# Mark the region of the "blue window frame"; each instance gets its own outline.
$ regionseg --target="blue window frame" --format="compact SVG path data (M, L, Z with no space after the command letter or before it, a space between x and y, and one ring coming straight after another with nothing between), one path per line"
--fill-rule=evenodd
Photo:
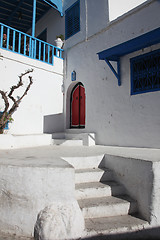
M67 39L74 35L75 34L80 31L80 2L79 0L76 2L69 8L65 11L65 38Z
M131 67L131 95L149 92L156 91L160 90L160 50L156 50L146 54L138 56L134 58L130 59Z

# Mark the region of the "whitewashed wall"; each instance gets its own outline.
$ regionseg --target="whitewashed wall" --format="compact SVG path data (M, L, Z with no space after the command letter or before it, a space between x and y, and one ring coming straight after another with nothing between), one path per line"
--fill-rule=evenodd
M107 25L109 17L108 12L108 0L103 0L99 1L95 0L89 1L91 0L80 0L80 31L75 35L74 35L66 41L66 48L72 47L76 44L85 41L87 41L89 36L92 36L92 34L95 34L100 31ZM76 2L76 0L72 0L68 1L69 0L64 0L64 6L63 11L65 12L66 9Z
M15 53L0 49L0 52L3 57L0 61L0 72L1 74L0 89L9 92L11 86L16 85L19 79L18 76L22 73L29 69L35 70L29 75L33 76L33 84L30 89L28 93L24 98L20 104L18 109L13 115L14 122L10 124L10 128L9 132L13 134L36 134L43 133L44 127L44 116L54 114L62 113L63 109L63 96L61 88L63 81L63 60L56 57L54 59L54 66L49 65L20 55ZM18 90L14 93L14 97L21 96L21 92ZM24 89L27 85L27 79L25 76L24 81ZM0 101L0 107L3 111L3 101ZM54 126L54 120L53 123Z
M64 17L61 17L60 13L56 10L52 8L48 11L48 13L43 16L45 17L43 17L37 22L36 27L36 36L40 36L38 35L43 32L46 28L47 30L47 42L51 44L55 45L55 43L54 41L58 35L63 34L64 36L65 28L64 21Z
M101 14L96 10L97 6L95 0L95 10L93 10L94 15L87 18L82 16L87 16L86 2L91 2L82 0L81 2L81 31L70 38L65 43L66 58L65 61L65 99L67 99L67 91L71 83L71 73L74 69L77 74L77 80L84 84L86 91L86 131L91 131L96 133L96 138L97 144L144 147L151 147L160 148L160 117L159 104L160 92L153 92L131 96L130 91L131 86L130 79L130 65L129 61L131 57L151 51L160 47L160 45L156 45L131 54L121 58L121 71L122 85L119 87L115 77L104 61L99 61L97 53L103 50L138 36L154 29L160 27L160 17L159 13L160 1L148 1L125 15L110 23L106 21L104 26L104 18L101 26L97 26L89 24L89 19L95 19L94 22L102 15L106 14L106 8L101 8ZM66 123L66 128L69 128L69 119L67 116ZM107 3L107 0L102 2L103 4ZM65 106L69 105L66 101ZM89 15L92 12L88 10ZM96 34L93 33L96 29Z

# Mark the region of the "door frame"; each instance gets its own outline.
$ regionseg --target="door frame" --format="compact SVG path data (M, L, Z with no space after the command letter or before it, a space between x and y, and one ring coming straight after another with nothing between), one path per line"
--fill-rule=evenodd
M71 129L75 128L78 129L85 128L85 123L83 126L79 124L79 126L72 126L71 122L72 124L72 102L73 94L74 90L78 87L76 86L83 86L84 90L85 90L84 86L81 82L77 82L79 83L76 83L74 87L72 89L70 95L70 127ZM86 105L86 96L85 98L85 107ZM86 111L84 109L85 113L84 113L86 116ZM79 107L79 111L80 113L80 109ZM80 119L80 117L78 118ZM79 121L80 124L80 120ZM85 96L85 93L84 94Z

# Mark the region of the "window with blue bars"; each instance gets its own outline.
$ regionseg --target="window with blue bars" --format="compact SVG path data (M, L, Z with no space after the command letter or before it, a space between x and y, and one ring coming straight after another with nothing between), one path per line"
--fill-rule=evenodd
M131 66L131 93L132 95L137 94L149 92L156 91L160 90L160 50L156 50L146 54L135 57L130 60Z
M65 38L67 39L74 35L75 34L80 31L80 2L79 0L76 2L69 8L65 11Z

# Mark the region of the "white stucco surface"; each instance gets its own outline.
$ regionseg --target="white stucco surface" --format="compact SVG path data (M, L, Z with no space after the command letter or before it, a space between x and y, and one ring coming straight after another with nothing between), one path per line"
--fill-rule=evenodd
M63 160L59 158L46 157L38 158L37 159L36 155L32 156L26 154L22 157L15 159L8 159L8 161L3 161L1 157L0 172L1 172L0 187L0 213L1 217L0 222L0 229L2 232L15 234L21 236L26 236L28 237L33 236L34 228L36 221L38 213L43 209L51 204L59 202L63 205L67 201L74 202L74 171L73 167ZM23 152L29 152L23 150Z
M10 124L10 128L9 132L12 134L38 134L43 133L44 129L44 116L52 114L62 113L63 109L63 96L61 88L63 81L63 60L54 56L54 66L49 65L45 63L22 56L21 55L4 50L1 49L0 53L3 56L1 62L0 66L1 76L2 80L0 84L0 88L5 91L9 92L11 86L17 84L19 80L18 76L19 76L27 70L29 69L33 69L33 73L28 74L33 77L33 83L28 93L24 98L20 104L18 109L13 115L14 121ZM14 92L14 97L21 96L22 91L24 91L27 84L28 80L26 75L24 78L24 86L21 91L19 89ZM0 104L0 109L3 110L3 100Z
M160 215L159 202L159 178L160 156L160 149L154 149L130 148L101 146L85 147L73 147L55 146L48 146L44 147L30 148L24 149L6 150L0 151L1 189L0 200L3 204L3 208L0 208L3 224L0 224L1 228L11 231L19 231L14 227L14 222L20 224L21 214L21 210L26 218L22 220L33 218L31 224L27 223L23 230L22 226L20 225L23 231L31 231L31 226L35 220L39 211L41 210L50 203L64 200L65 201L74 199L74 186L75 182L74 175L74 169L67 163L72 164L78 168L83 168L91 164L102 165L114 171L115 177L125 188L131 197L137 201L139 213L141 214L144 219L150 222L151 226L159 226L160 222L159 215ZM7 226L7 222L13 226ZM19 204L19 198L22 203L23 204Z
M52 135L50 134L35 134L17 135L7 134L9 133L5 134L0 134L0 150L5 149L9 149L24 148L31 147L44 146L53 144Z
M153 171L154 173L153 184L152 197L153 201L152 199L151 212L152 212L151 217L151 221L152 225L157 225L157 223L160 223L160 213L159 215L160 207L160 193L159 191L160 187L159 189L160 175L160 166L158 162L154 162L153 165Z
M62 132L64 131L64 113L60 113L56 114L46 115L44 118L44 132L47 133Z
M69 110L68 105L69 103L68 90L72 84L71 79L71 73L75 69L77 77L77 82L82 82L85 88L86 94L86 132L96 132L96 143L115 146L148 147L160 148L160 135L159 120L160 116L159 109L159 91L135 95L131 95L130 58L158 49L160 45L158 44L142 50L132 53L121 58L121 78L122 84L119 88L117 80L105 62L98 59L97 53L138 36L159 27L160 16L159 13L159 1L147 1L147 2L114 21L110 23L106 21L106 27L95 34L89 36L89 31L92 32L92 28L83 16L87 10L84 3L81 3L81 30L72 37L66 40L64 48L66 52L65 67L65 96L66 102L64 105L65 108L66 128L69 128ZM102 8L101 15L107 14L104 7ZM94 14L95 20L99 15ZM88 9L88 14L92 14Z
M61 35L61 34L64 35L65 29L64 25L65 19L65 18L60 16L60 13L56 10L52 8L36 23L36 34L37 38L46 28L47 34L47 42L53 45L55 45L56 36Z
M154 173L152 167L152 162L150 161L143 161L142 159L126 158L121 157L117 156L112 156L106 155L105 158L105 162L104 166L105 166L114 171L116 179L125 187L130 196L138 202L138 208L140 213L144 218L146 220L150 222L151 220L151 214L150 207L152 203L153 199L152 197L153 181L153 177Z
M35 226L35 231L34 237L35 235L35 240L41 240L39 239L48 240L52 240L77 239L81 236L84 230L84 219L82 213L78 204L76 200L75 201L71 200L73 201L59 202L55 202L43 209L38 215L37 220Z
M117 181L123 185L128 193L138 204L138 210L142 217L150 223L150 227L160 227L160 209L159 205L160 197L159 183L160 179L160 130L159 91L135 95L131 95L130 64L130 58L153 51L160 48L160 43L125 56L121 58L121 76L122 86L118 86L117 80L104 61L99 61L97 53L116 45L124 42L160 27L159 1L150 0L128 13L109 23L108 15L107 0L96 1L86 0L80 0L80 31L65 41L64 49L65 51L64 72L62 59L54 57L54 67L4 50L0 50L3 57L0 61L1 78L0 89L8 91L11 85L17 83L19 75L27 69L33 68L33 85L13 116L14 121L10 126L9 133L17 135L28 134L37 134L63 131L69 128L70 114L70 94L73 87L77 82L82 82L85 88L86 98L86 128L81 131L96 133L96 143L110 146L74 147L49 146L34 148L8 150L0 150L0 231L26 236L33 236L34 226L39 212L54 203L55 205L61 201L64 207L67 202L75 203L75 183L74 168L70 165L73 161L76 166L84 168L85 164L96 163L96 168L100 164L110 169L114 172ZM64 20L55 10L51 10L37 23L36 30L37 36L47 27L47 41L54 44L55 36L64 32ZM64 2L64 10L73 4L76 0L65 1ZM71 72L76 71L76 82L71 82ZM8 135L3 136L9 145L13 145ZM20 92L16 93L15 97L19 96ZM0 107L3 111L1 102ZM33 146L32 141L29 142Z

